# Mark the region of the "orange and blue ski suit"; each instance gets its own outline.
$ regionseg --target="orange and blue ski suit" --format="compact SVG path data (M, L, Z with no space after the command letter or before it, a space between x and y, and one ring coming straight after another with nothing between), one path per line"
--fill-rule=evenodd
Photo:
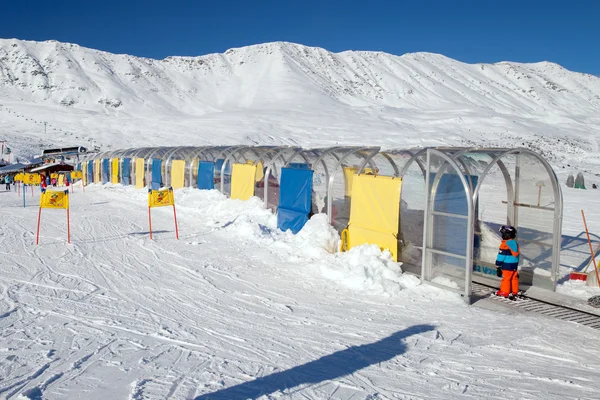
M500 245L495 265L502 269L502 279L498 295L507 296L510 294L517 294L519 290L518 286L518 266L520 254L520 249L518 243L513 239L503 240Z

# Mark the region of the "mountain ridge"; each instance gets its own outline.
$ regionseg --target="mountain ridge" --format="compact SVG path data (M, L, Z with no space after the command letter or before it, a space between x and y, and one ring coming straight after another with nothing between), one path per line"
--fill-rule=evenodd
M520 140L522 145L553 155L562 163L583 161L588 153L597 149L600 130L600 78L588 74L570 71L557 64L544 61L530 64L509 62L466 64L437 53L417 52L398 56L378 51L346 51L333 53L321 48L286 42L263 43L200 56L170 56L160 60L107 52L56 41L37 42L0 38L0 103L23 118L0 111L0 135L57 141L94 140L108 147L178 144L211 144L250 143L324 145L339 143L380 145L384 147L408 147L432 145L496 145L502 147ZM40 137L39 125L43 121L68 137ZM29 133L31 125L37 133Z

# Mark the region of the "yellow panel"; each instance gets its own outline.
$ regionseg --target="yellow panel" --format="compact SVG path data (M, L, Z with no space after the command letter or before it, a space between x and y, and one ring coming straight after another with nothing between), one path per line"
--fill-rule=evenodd
M365 243L377 244L382 248L387 248L394 254L394 258L397 262L397 244L396 239L398 232L401 185L401 179L384 176L362 175L353 175L352 197L349 226L349 236L350 248Z
M348 229L348 248L350 248L365 244L374 244L378 246L383 250L389 250L393 257L394 261L398 261L398 242L396 236L390 233L384 233L371 230L368 229L350 225Z
M88 174L87 170L88 164L87 162L83 162L82 165L82 185L87 185L87 180Z
M141 189L139 188L144 188L145 164L144 159L142 158L136 158L135 161L135 172L136 184L136 188Z
M234 163L232 172L231 193L231 199L249 200L254 194L256 170L256 165Z
M359 171L359 166L344 166L343 169L344 173L345 191L345 197L351 197L352 194L353 180L354 175ZM373 168L363 168L363 174L373 174Z
M184 187L185 165L185 160L172 160L171 169L171 187L174 189L178 189Z
M264 170L263 166L262 161L258 161L257 164L256 161L254 160L246 160L246 164L251 165L252 165L256 163L256 171L255 178L255 182L258 182L262 180L264 176Z
M97 183L101 182L101 174L100 176L101 168L101 160L97 159L98 160L94 160L94 182Z
M58 186L63 186L64 184L64 178L65 178L63 174L59 174L58 179L58 183L57 181Z
M256 165L256 169L255 180L256 182L260 182L264 177L264 170L263 165L261 161L259 161Z
M119 182L119 159L117 158L113 158L111 162L111 183L116 184L120 183Z

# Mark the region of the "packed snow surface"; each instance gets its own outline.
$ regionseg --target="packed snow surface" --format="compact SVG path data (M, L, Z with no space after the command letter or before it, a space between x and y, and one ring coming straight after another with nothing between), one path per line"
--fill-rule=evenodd
M255 198L245 202L227 199L216 191L176 190L180 240L176 240L171 208L152 209L154 240L149 240L146 191L115 185L92 185L71 194L71 244L66 243L67 228L64 210L42 210L40 246L35 245L38 194L27 193L27 208L14 192L0 192L2 272L0 279L0 397L11 399L265 399L378 399L523 398L532 399L597 398L600 349L596 344L597 331L580 325L517 311L494 311L468 306L455 294L421 283L375 247L363 246L343 254L335 253L339 238L322 215L315 215L298 235L276 230L276 218Z

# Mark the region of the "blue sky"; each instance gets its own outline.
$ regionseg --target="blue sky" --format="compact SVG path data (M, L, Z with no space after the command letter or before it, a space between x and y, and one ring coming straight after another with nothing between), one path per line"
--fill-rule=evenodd
M465 62L494 62L507 60L523 62L552 61L572 70L600 75L600 1L584 0L559 1L523 0L438 0L355 1L323 0L246 0L197 1L187 0L76 0L4 0L0 8L0 37L36 40L53 39L107 51L161 59L171 55L193 56L225 51L229 48L274 41L288 41L325 48L335 52L352 49L382 51L399 55L408 52L424 51L440 53Z

